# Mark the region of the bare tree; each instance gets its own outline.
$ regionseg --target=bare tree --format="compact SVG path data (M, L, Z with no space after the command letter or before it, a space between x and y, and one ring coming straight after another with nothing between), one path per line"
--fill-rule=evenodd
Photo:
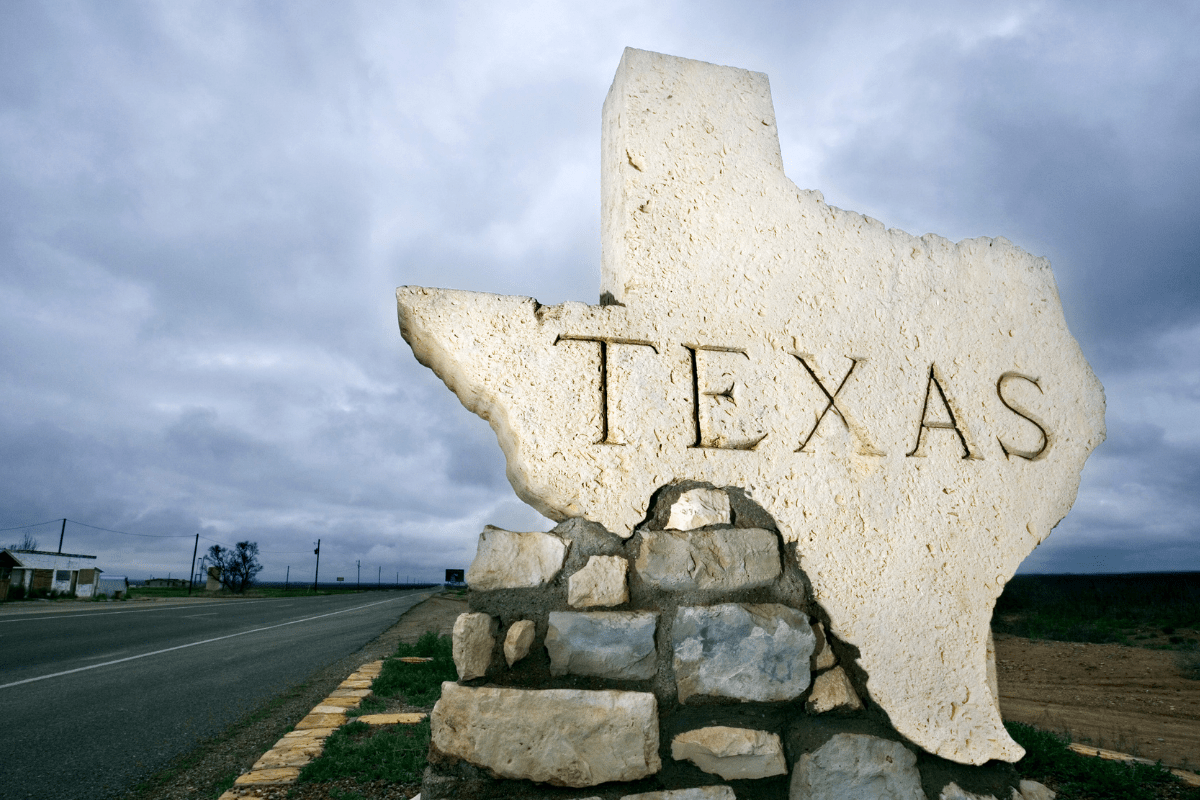
M22 538L19 542L15 542L9 545L7 549L14 550L37 550L39 543L38 539L29 531L24 531Z
M225 587L236 593L244 593L253 583L257 575L263 568L258 562L258 544L253 542L245 541L237 543L234 548L225 548L218 545L211 546L208 552L208 559L220 570L219 579Z

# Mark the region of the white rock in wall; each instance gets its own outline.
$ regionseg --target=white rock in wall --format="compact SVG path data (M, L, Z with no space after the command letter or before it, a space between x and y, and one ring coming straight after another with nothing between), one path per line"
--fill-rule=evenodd
M474 688L446 682L431 715L432 745L439 752L491 770L504 778L527 779L561 786L586 787L612 781L633 781L658 772L660 768L657 705L653 694L635 692L567 690L529 690L485 687Z
M667 528L680 531L687 531L706 526L720 524L730 524L732 520L729 496L722 490L706 488L695 488L682 493L670 508Z
M539 532L511 532L487 525L479 538L477 553L466 574L466 581L472 590L486 590L539 587L554 579L564 563L568 544L554 534Z
M814 670L824 670L833 667L837 662L836 655L830 645L822 623L816 622L813 626L814 635L817 643L812 665Z
M650 612L550 612L545 645L551 660L551 675L573 674L625 680L648 679L656 674L655 632L658 614Z
M503 647L506 661L510 667L517 662L526 657L535 638L536 626L533 620L519 620L511 625L507 631Z
M460 680L470 680L484 675L488 669L494 644L497 625L496 620L486 613L463 613L458 616L453 626L452 643L453 658Z
M983 795L966 791L961 788L955 783L951 782L944 787L939 795L938 800L999 800L994 794Z
M861 709L863 706L848 677L840 666L817 675L813 682L813 689L805 708L811 713L823 713L835 710L844 710L849 711Z
M1057 794L1044 785L1035 781L1022 779L1019 783L1021 800L1055 800Z
M787 773L787 766L779 736L765 731L724 726L713 726L693 730L677 735L672 741L672 757L677 760L689 760L702 770L730 780L757 779Z
M921 786L915 755L899 743L861 734L836 734L817 751L801 755L793 770L789 796L790 800L927 800Z
M797 610L778 604L740 604L730 603L710 606L678 607L672 628L675 674L680 702L687 702L693 697L722 697L748 701L770 702L792 700L808 689L810 682L809 660L815 643L809 618Z
M620 800L736 800L736 795L730 786L708 786L691 788L644 793L623 796Z
M627 602L629 598L626 580L628 564L622 556L591 556L585 566L570 577L568 583L568 604L575 608L614 606Z
M725 529L691 532L667 531L644 531L635 567L641 578L650 585L676 591L697 589L731 591L770 585L782 573L777 537L773 532L761 529Z
M801 191L785 177L767 78L759 73L628 49L605 101L602 132L602 290L611 304L542 306L532 299L412 287L397 290L400 329L420 362L432 368L471 410L489 420L508 459L508 475L518 495L552 519L585 517L626 538L645 516L653 490L683 479L744 488L777 522L785 541L792 543L838 638L859 650L870 693L902 735L939 756L968 764L1019 759L1024 752L1008 735L986 680L986 637L993 603L1022 560L1065 515L1076 497L1083 461L1104 438L1103 391L1066 326L1050 265L1001 238L951 242L931 234L920 238L826 204L818 191Z

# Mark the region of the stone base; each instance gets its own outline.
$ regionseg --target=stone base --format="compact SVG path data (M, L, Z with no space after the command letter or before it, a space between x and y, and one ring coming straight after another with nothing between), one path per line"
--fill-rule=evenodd
M968 767L929 754L898 735L872 700L858 650L839 640L824 611L804 589L808 583L793 545L785 546L770 516L739 491L685 483L655 491L645 527L623 541L596 523L574 518L537 537L543 550L562 552L561 570L544 569L540 584L482 590L472 585L469 612L455 628L455 659L463 681L447 684L431 718L433 739L422 800L723 800L804 800L889 797L921 800L966 797L1012 800L1020 788L1016 769L1003 761ZM656 531L683 496L697 489L728 496L729 517L689 531ZM571 579L599 563L619 562L605 594L620 603L598 609L579 606L579 580L572 598ZM670 582L649 555L666 552L704 581ZM504 532L489 528L480 559L490 559ZM887 787L891 795L871 794L871 787Z

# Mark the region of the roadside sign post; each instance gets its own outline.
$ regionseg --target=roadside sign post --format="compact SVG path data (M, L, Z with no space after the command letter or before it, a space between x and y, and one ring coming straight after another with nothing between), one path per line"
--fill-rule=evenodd
M316 566L314 574L314 581L313 588L314 592L317 590L319 573L319 563L320 545L321 541L319 538L314 552L316 556Z
M190 596L192 591L195 572L195 563L198 550L198 532L195 537L193 556L189 573L188 597ZM60 543L60 551L61 549L61 541Z

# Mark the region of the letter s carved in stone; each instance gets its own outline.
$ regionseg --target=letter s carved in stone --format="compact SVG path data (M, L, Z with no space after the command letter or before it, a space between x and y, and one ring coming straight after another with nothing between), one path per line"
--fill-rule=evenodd
M1019 373L1010 371L1004 373L998 378L996 386L997 395L1003 405L1015 414L1028 421L1038 428L1042 438L1040 446L1035 450L1027 451L1008 446L998 436L997 439L1006 457L1016 456L1030 461L1039 459L1045 456L1050 447L1052 438L1045 424L1020 405L1005 398L1004 393L1004 387L1009 380L1018 379L1031 383L1042 392L1039 380Z

